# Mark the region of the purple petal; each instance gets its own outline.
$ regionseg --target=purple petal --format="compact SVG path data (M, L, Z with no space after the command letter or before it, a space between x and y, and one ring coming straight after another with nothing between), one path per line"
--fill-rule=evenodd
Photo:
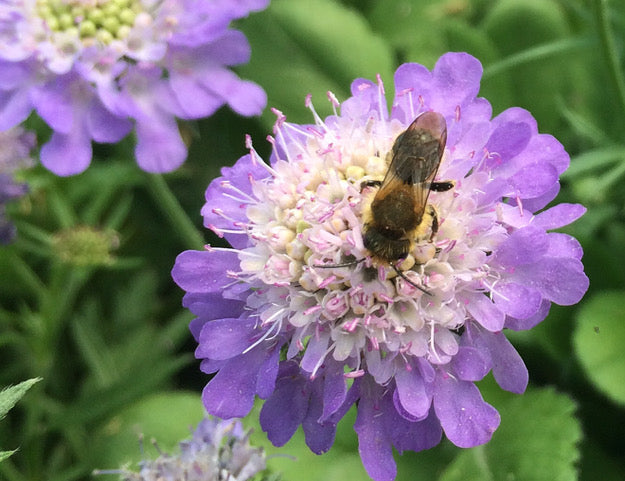
M497 166L497 163L504 163L518 154L527 146L532 134L531 128L526 123L508 122L497 126L492 133L485 147L487 151L493 154L493 167Z
M220 88L220 93L225 96L231 109L239 114L245 116L259 116L263 111L267 103L267 96L265 92L260 86L253 82L236 78L230 83L225 85L225 88ZM219 82L212 84L216 87L220 87Z
M253 82L242 80L233 72L225 68L217 68L205 74L202 80L204 88L208 89L225 102L236 112L242 115L247 116L260 115L262 112L267 102L267 98L263 89Z
M476 97L479 91L482 72L482 66L476 58L466 53L447 53L440 57L432 72L433 81L431 98L429 104L432 109L440 112L449 113L454 112L456 106Z
M215 373L221 369L226 365L228 361L220 361L207 359L203 359L200 363L200 370L207 374L211 374Z
M569 235L561 233L548 233L549 243L549 247L546 256L549 257L569 257L580 260L583 255L583 250L579 242L573 237Z
M398 369L395 375L396 388L398 399L402 406L408 413L416 418L421 419L425 417L429 410L431 403L431 395L428 395L425 384L418 370L413 368L409 369L406 367Z
M364 466L369 476L376 481L393 481L397 473L397 468L393 457L392 446L389 437L387 418L392 416L390 409L384 409L377 405L378 401L371 396L362 396L358 405L358 412L354 427L358 437L360 455Z
M387 428L391 433L392 442L396 449L401 453L406 450L417 452L431 448L439 444L442 436L442 431L440 423L434 412L433 406L431 407L429 413L424 419L417 422L411 422L397 416L395 420L387 424Z
M434 406L436 414L446 435L452 443L460 447L468 448L483 444L489 441L500 422L500 417L497 411L484 401L477 387L471 382L457 380L441 372L437 380L434 397Z
M417 365L423 379L428 384L433 382L436 376L436 371L430 362L420 356L417 360Z
M541 305L542 299L541 293L537 290L517 283L509 282L497 283L492 292L492 297L494 302L498 308L507 315L521 319L527 318L537 313Z
M488 372L490 368L482 353L477 349L465 346L461 346L452 361L451 366L457 378L463 381L478 381L484 378Z
M507 196L511 189L506 178L500 177L496 177L483 186L483 190L476 192L475 197L479 206L490 207L496 203L500 202L501 198Z
M225 360L240 355L253 344L255 337L258 337L259 331L255 329L256 323L256 319L246 319L233 318L229 319L221 319L208 322L204 325L200 333L199 344L195 352L196 358L209 358L219 360Z
M176 169L183 163L187 155L187 149L180 136L177 124L174 118L164 115L157 116L155 114L147 118L137 119L135 128L137 140L135 151L136 160L141 169L153 173L165 173Z
M495 255L495 259L504 266L515 266L534 263L540 260L545 254L549 245L549 238L544 230L533 225L530 225L515 231L503 242L498 246Z
M499 331L503 328L505 320L505 314L492 302L490 298L483 293L478 293L480 292L466 295L465 299L467 311L472 315L474 319L487 329L494 332Z
M520 107L511 107L502 112L493 119L493 125L498 126L510 123L521 123L527 126L533 137L538 133L537 125L536 121L530 112Z
M220 107L224 104L223 99L215 93L208 90L204 87L199 79L192 75L173 75L170 80L171 87L177 96L177 99L183 111L182 118L189 119L195 119L211 115Z
M555 229L568 225L582 216L586 212L586 208L579 204L574 204L562 203L538 214L534 217L533 224L546 230Z
M544 297L560 305L571 305L579 302L589 287L589 281L583 270L583 265L579 260L568 258L545 258L536 264L517 266L514 273L514 281L539 290Z
M513 163L519 166L533 164L539 165L544 164L548 164L554 167L558 175L562 174L568 167L570 163L570 159L568 154L560 142L551 135L543 134L535 134L524 151L515 158ZM528 112L526 117L531 118L531 116Z
M81 125L75 125L82 116L77 112L85 109L95 94L88 86L73 74L59 76L52 82L47 83L43 88L32 89L32 96L33 104L39 116L55 131L64 134L68 134L73 130L85 127Z
M330 337L329 332L325 333L320 333L315 335L310 338L300 365L302 369L312 375L315 375L322 362L325 357L329 342L330 342Z
M256 391L258 396L262 399L266 399L273 393L276 384L276 380L279 370L279 366L281 347L281 343L276 343L272 348L268 350L268 356L260 367L256 384Z
M523 198L523 208L530 212L536 212L542 209L552 201L556 198L560 190L560 186L559 182L552 185L550 189L543 194L537 197L531 198Z
M549 191L553 185L558 183L558 174L556 169L553 165L542 163L544 164L533 164L527 165L518 171L507 180L514 190L516 195L522 198L528 198L537 197Z
M520 319L509 316L506 319L505 327L517 331L528 330L536 326L546 318L550 309L552 303L547 300L543 299L539 309L534 315L524 319Z
M113 114L109 111L100 103L99 99L94 99L89 110L89 115L86 116L87 128L91 136L96 142L115 143L119 141L131 131L133 125L130 120L121 118Z
M280 365L275 391L265 402L260 412L260 421L263 431L267 433L268 439L276 446L282 446L291 438L303 420L307 412L310 393L305 377L300 375L297 363L292 361L284 361Z
M226 271L238 268L239 262L236 251L185 251L178 255L172 273L173 280L185 291L197 293L204 293L219 292L223 289L224 285L232 282L226 276Z
M267 354L261 349L253 349L247 353L227 361L203 390L202 399L207 412L211 415L226 419L234 417L243 417L247 415L253 406L256 386L255 380L258 374L258 370Z
M512 392L520 394L524 392L528 384L529 376L527 369L521 357L512 345L502 333L488 333L484 334L490 338L489 348L493 362L493 374L497 382L502 389Z
M369 79L357 78L351 84L350 88L353 98L359 99L362 103L368 107L366 110L358 110L357 113L362 114L368 112L376 104L375 100L375 96L378 91L377 85ZM361 116L359 114L355 117ZM343 114L346 112L340 112Z
M247 224L247 210L248 204L242 195L238 194L237 190L247 194L252 194L252 183L269 175L267 170L262 161L255 156L249 154L240 158L233 167L224 167L221 171L221 177L214 179L206 190L205 196L206 202L200 211L204 219L204 226L213 230L220 235L220 229L235 229L244 233L235 223ZM233 247L241 248L248 244L247 236L225 233L224 236Z
M249 62L251 54L251 49L246 37L242 32L235 30L230 30L212 43L204 45L199 48L193 49L194 67L203 69L212 67L216 64L227 65L237 65Z
M307 446L316 454L322 454L330 450L334 442L336 431L336 425L331 422L319 422L323 409L323 385L321 380L317 379L311 383L312 389L308 407L308 411L302 423L302 427L304 431Z
M0 92L0 131L4 131L23 122L29 115L33 108L28 91L24 89L20 89L10 93L4 92Z
M77 174L82 172L89 166L92 156L91 142L86 131L81 127L67 135L54 132L48 142L42 146L40 155L41 163L49 170L55 174L61 176L68 176Z
M27 61L25 62L17 62L0 60L0 71L2 74L0 77L0 90L5 91L18 90L22 89L24 92L28 92L30 83L32 83L36 67L33 63Z
M224 297L222 292L214 292L210 293L188 293L184 295L182 305L188 309L195 315L206 321L230 317L239 317L244 309L245 303L238 300L228 299Z
M488 353L491 359L493 374L495 379L502 389L512 392L520 394L524 392L527 386L529 377L527 369L521 357L503 333L491 333L480 328L470 323L467 327L477 349Z
M429 97L430 86L432 75L424 66L414 63L405 63L396 70L394 78L395 88L395 98L393 102L392 118L396 118L406 125L410 124L414 119L417 113L414 104L415 98L420 95Z
M343 373L343 365L337 362L331 360L327 360L324 367L323 412L319 419L320 422L326 421L331 416L338 411L346 400L347 391L347 387Z
M361 396L361 389L363 377L359 377L354 380L346 395L343 403L328 419L331 423L337 424L347 413L350 410L351 406L357 403Z
M374 350L366 351L365 356L367 365L367 369L369 373L375 380L378 384L385 384L395 373L395 366L393 360L397 354L396 352L392 351L386 356L382 357L379 350Z

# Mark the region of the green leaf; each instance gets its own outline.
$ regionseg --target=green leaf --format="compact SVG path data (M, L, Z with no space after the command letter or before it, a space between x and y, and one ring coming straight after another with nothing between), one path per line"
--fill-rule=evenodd
M576 69L577 59L572 51L565 55L561 54L556 57L544 58L543 51L533 47L548 45L563 39L568 35L570 29L563 9L558 2L551 0L502 0L495 3L483 22L483 27L503 57L512 56L517 57L518 53L531 50L535 59L531 62L514 65L506 71L514 81L514 103L531 111L538 121L541 130L552 131L557 127L560 114L557 109L557 99L561 96L566 96L571 89L571 81L561 73Z
M508 402L497 405L502 418L501 425L491 441L486 445L462 451L442 474L439 481L496 481L510 479L529 481L572 481L577 479L576 463L580 457L577 445L581 438L581 427L574 415L575 405L571 399L550 389L542 389L528 392L524 395L511 398Z
M350 96L350 82L359 77L374 78L378 73L389 83L392 78L393 60L392 53L387 44L372 32L365 20L359 13L329 0L317 0L313 2L302 0L273 0L267 10L250 16L239 24L252 46L252 57L250 63L237 69L242 77L259 83L268 93L268 106L282 110L291 122L310 123L313 118L304 104L306 94L311 93L316 109L322 117L332 112L331 105L326 99L326 91L332 91L340 101ZM269 127L275 122L275 116L267 108L261 119Z
M41 378L33 378L18 384L18 385L6 388L0 392L0 419L4 418L10 409L12 409L15 405L33 385L41 380ZM9 451L0 451L0 462L6 459L16 452L18 450L13 450Z
M6 388L0 392L0 419L4 418L8 412L23 396L33 385L41 380L41 378L33 378L11 387Z
M444 5L438 0L392 0L383 2L377 2L369 15L370 21L375 30L381 33L406 60L419 62L430 68L434 65L435 61L446 49L445 35L441 27L441 20L446 14Z
M203 417L204 413L199 394L178 391L161 393L149 396L125 409L110 419L96 436L94 442L97 449L93 450L100 453L97 469L117 469L125 463L136 463L146 458L155 458L159 455L151 444L150 440L154 439L162 451L169 452L175 451L180 441L191 438L191 431ZM141 453L139 441L141 436L146 440L145 453Z
M17 451L18 450L13 450L11 451L0 451L0 462L3 461L9 457Z
M579 361L590 381L602 392L614 401L621 404L625 404L625 357L622 352L625 344L625 314L623 310L623 300L625 296L625 291L605 291L594 296L586 302L578 312L577 323L573 338L574 349Z

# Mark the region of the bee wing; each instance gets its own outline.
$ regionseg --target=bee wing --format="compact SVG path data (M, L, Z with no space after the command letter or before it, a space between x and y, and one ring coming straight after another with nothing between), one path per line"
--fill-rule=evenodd
M421 209L425 208L431 185L436 175L443 154L447 136L446 121L441 114L434 112L425 112L416 118L412 123L395 141L392 151L392 158L388 171L376 196L383 198L389 192L401 186L409 185L413 186L416 203Z

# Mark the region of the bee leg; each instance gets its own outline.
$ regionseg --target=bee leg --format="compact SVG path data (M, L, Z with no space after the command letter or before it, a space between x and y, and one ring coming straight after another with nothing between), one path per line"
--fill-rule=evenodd
M430 185L430 189L431 191L440 192L444 192L449 190L453 188L456 182L452 181L435 181L437 182L432 182Z
M382 185L382 181L376 180L366 180L361 183L361 191L367 187L379 187Z
M408 283L419 290L426 294L431 296L432 294L424 288L416 284L407 277L395 264L391 264L391 266L400 277Z
M435 208L429 203L426 208L427 212L431 219L431 233L429 241L432 242L437 233L439 228L439 224L437 212Z

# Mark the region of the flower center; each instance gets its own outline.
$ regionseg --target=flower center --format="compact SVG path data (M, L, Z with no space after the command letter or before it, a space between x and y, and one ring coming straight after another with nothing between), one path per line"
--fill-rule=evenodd
M390 150L403 125L385 125L377 127L382 133L351 131L338 142L329 132L322 140L313 137L298 145L298 152L289 152L288 160L278 160L273 166L275 173L271 181L255 184L255 193L261 201L248 207L249 233L255 244L241 259L242 272L260 279L266 285L275 286L275 292L262 290L256 302L267 302L271 307L260 317L264 323L282 322L284 315L302 338L302 346L314 326L330 333L334 358L345 359L367 339L375 350L408 350L415 355L428 355L440 363L457 348L453 331L461 327L465 319L464 308L454 300L453 293L464 278L468 284L483 275L484 252L464 256L472 250L457 203L464 199L456 190L440 193L432 192L427 202L438 215L438 232L425 217L418 236L409 239L410 251L398 259L380 259L364 243L371 204L388 169ZM283 299L289 299L288 306L279 308Z
M55 32L62 32L79 38L84 44L90 44L96 41L107 44L116 39L124 39L129 33L135 21L136 16L144 10L140 0L37 0L37 12L51 30Z

